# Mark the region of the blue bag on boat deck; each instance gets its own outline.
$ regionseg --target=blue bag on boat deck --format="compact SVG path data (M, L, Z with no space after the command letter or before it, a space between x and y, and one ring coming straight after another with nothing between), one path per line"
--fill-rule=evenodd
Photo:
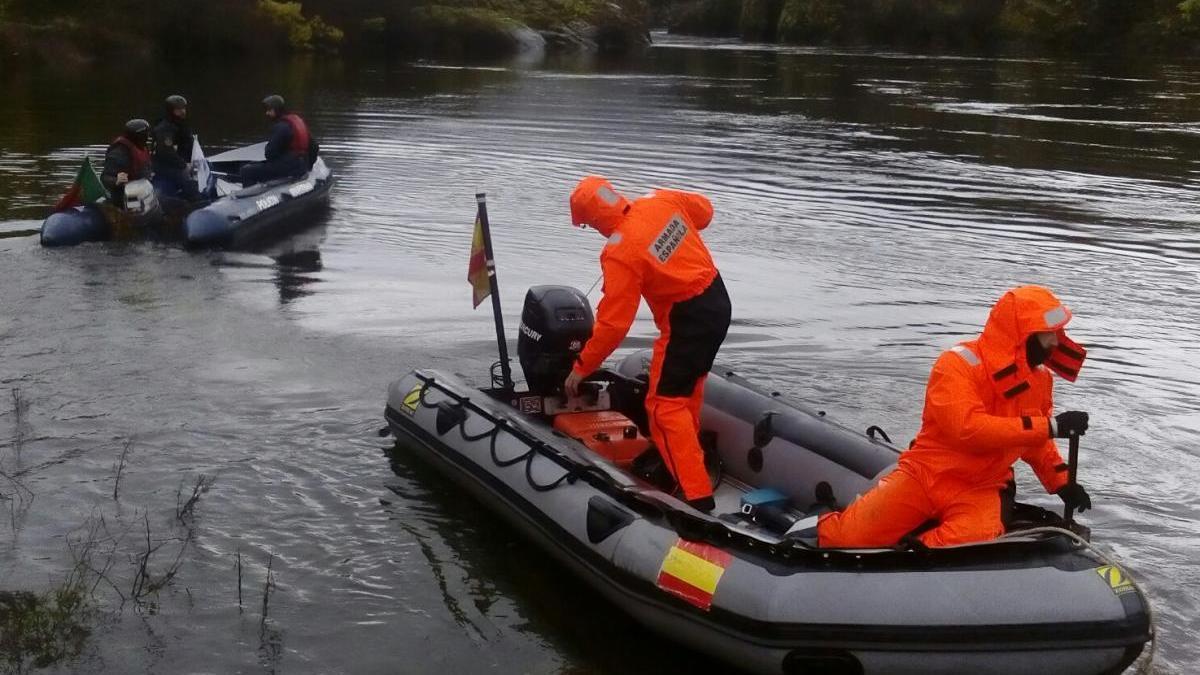
M759 488L744 494L741 499L741 512L748 516L753 516L760 508L767 507L785 508L790 500L788 496L772 488Z

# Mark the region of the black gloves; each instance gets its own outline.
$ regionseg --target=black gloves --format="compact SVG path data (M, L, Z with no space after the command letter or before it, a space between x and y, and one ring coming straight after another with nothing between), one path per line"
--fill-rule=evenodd
M1069 483L1055 492L1070 509L1082 512L1091 508L1091 502L1090 497L1084 488L1077 483Z
M1089 417L1087 412L1077 411L1066 411L1055 416L1054 432L1053 436L1059 438L1068 438L1073 435L1083 435L1088 428Z

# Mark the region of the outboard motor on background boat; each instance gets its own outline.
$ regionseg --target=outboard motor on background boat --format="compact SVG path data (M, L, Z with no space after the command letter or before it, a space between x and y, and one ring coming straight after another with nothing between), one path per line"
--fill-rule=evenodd
M566 286L544 285L530 288L526 296L519 328L518 347L519 360L531 393L544 396L556 394L569 373L576 358L591 335L595 318L586 296L579 290Z
M159 209L159 204L153 186L149 180L142 179L130 182L124 187L125 210L131 214L144 215L153 213Z

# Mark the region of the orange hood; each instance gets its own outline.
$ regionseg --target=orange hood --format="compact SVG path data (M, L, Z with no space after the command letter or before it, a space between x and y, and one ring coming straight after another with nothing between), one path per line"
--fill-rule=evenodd
M1065 327L1072 317L1071 311L1048 289L1038 286L1022 286L1007 291L994 306L977 344L980 355L986 366L994 386L1008 398L1027 388L1032 371L1026 357L1026 342L1030 335L1040 332L1055 332L1059 344L1050 353L1045 363L1047 367L1069 381L1075 381L1086 355L1086 349L1066 337Z
M630 201L615 190L608 180L599 176L587 176L580 181L570 196L570 205L573 225L589 225L606 237L610 236L624 217L631 205Z

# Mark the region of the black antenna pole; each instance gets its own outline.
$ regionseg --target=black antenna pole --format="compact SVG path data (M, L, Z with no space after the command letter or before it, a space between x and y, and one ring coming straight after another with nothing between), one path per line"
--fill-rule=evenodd
M496 330L502 377L502 388L510 393L514 388L512 379L507 346L505 335L498 284L486 204L486 193L477 193L478 216L482 232L489 283Z
M1073 430L1069 436L1068 482L1069 487L1077 484L1077 478L1078 460L1080 441L1079 434ZM1073 517L1074 505L1069 504L1064 506L1064 519L1069 530L1073 522Z

